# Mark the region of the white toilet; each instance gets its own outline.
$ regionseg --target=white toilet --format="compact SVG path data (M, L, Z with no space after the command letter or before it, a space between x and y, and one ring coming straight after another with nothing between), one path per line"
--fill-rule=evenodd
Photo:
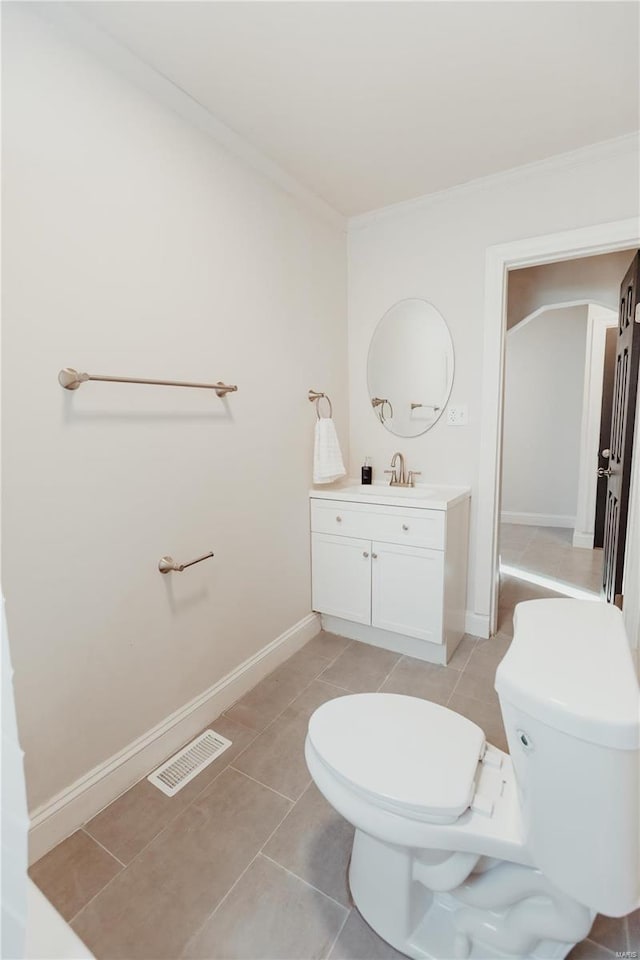
M345 696L324 704L311 716L305 750L311 776L330 804L356 828L348 879L354 902L367 923L394 948L412 958L528 958L560 960L588 933L597 912L621 917L640 905L639 819L640 697L620 611L605 604L562 599L529 601L516 606L513 643L497 669L496 682L511 756L488 744L480 727L446 708L417 698L377 693Z

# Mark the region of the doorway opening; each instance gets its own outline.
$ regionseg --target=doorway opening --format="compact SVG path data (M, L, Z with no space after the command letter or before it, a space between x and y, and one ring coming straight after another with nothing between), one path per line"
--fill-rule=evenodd
M560 267L564 262L583 261L605 254L625 252L630 260L640 243L636 220L630 219L497 245L487 249L485 297L485 342L480 473L474 609L479 628L484 618L486 636L494 634L498 625L498 598L499 572L498 555L501 485L504 352L507 326L507 283L509 276L529 267ZM615 570L632 586L640 573L640 458L636 457L633 466L628 501L628 540L623 569ZM640 596L631 589L625 599L623 614L632 646L637 646L640 635ZM631 442L634 432L626 429L626 438ZM638 311L633 311L633 321L638 317ZM609 503L615 502L615 496L607 498Z
M500 589L498 630L517 596L566 596L599 601L603 577L603 545L607 482L597 476L599 452L609 445L618 312L602 304L569 302L543 304L524 317L514 296L506 333L500 520L499 531ZM617 300L619 281L615 276L616 268L623 271L628 256L609 255L598 271L614 270L610 297ZM536 271L537 300L544 299L548 279ZM567 272L567 278L576 275L575 261Z

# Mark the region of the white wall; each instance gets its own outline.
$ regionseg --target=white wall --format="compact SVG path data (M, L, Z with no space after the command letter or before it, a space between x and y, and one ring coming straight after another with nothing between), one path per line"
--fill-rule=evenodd
M530 521L551 526L574 526L577 504L588 307L580 306L546 311L507 333L505 377L503 435L502 518L516 522L527 521L520 514L534 515Z
M619 251L611 253L562 261L511 271L509 277L507 317L507 327L511 328L533 312L551 304L568 303L578 301L585 303L590 302L613 309L617 313L621 283L633 257L633 251Z
M26 11L10 5L3 10L3 243L4 583L31 810L189 701L310 612L308 501L314 412L306 397L309 386L330 393L342 443L347 453L346 264L344 235L227 155L209 139ZM236 382L240 390L223 403L212 392L92 383L71 394L57 384L58 369L68 365L96 373ZM216 557L180 575L160 576L156 564L163 553L187 561L211 548Z
M372 455L378 479L396 449L404 451L410 468L421 470L423 482L467 483L472 489L471 533L468 608L472 615L467 626L479 631L488 627L487 595L484 589L475 596L478 474L481 406L485 261L488 246L626 218L638 209L637 142L625 140L483 181L351 221L349 239L349 350L351 441L351 470L355 472L365 455ZM444 415L428 433L409 440L394 438L380 425L370 407L366 386L366 360L369 340L377 322L389 306L405 297L422 297L436 305L451 329L457 362L450 404L469 403L468 426L448 426Z

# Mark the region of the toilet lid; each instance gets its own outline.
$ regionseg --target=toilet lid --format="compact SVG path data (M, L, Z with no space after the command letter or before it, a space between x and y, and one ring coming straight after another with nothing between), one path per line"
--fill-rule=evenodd
M453 711L426 700L394 694L371 693L346 696L331 700L316 710L310 719L308 734L311 744L322 761L340 778L379 805L414 818L439 822L453 822L467 809L473 798L478 761L484 750L485 736L480 727Z

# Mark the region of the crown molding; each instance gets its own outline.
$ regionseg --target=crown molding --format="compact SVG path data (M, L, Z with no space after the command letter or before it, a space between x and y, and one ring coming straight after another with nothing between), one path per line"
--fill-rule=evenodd
M188 93L65 2L43 2L35 0L23 5L48 24L59 29L70 39L96 56L102 63L128 80L208 136L236 159L269 181L320 218L346 233L347 225L346 218L256 147L221 121Z
M556 155L472 180L408 200L378 208L349 218L348 223L349 233L369 226L381 220L411 215L423 207L427 207L460 196L482 190L495 185L528 178L533 174L546 173L598 162L627 153L631 154L640 152L640 130L634 132Z

